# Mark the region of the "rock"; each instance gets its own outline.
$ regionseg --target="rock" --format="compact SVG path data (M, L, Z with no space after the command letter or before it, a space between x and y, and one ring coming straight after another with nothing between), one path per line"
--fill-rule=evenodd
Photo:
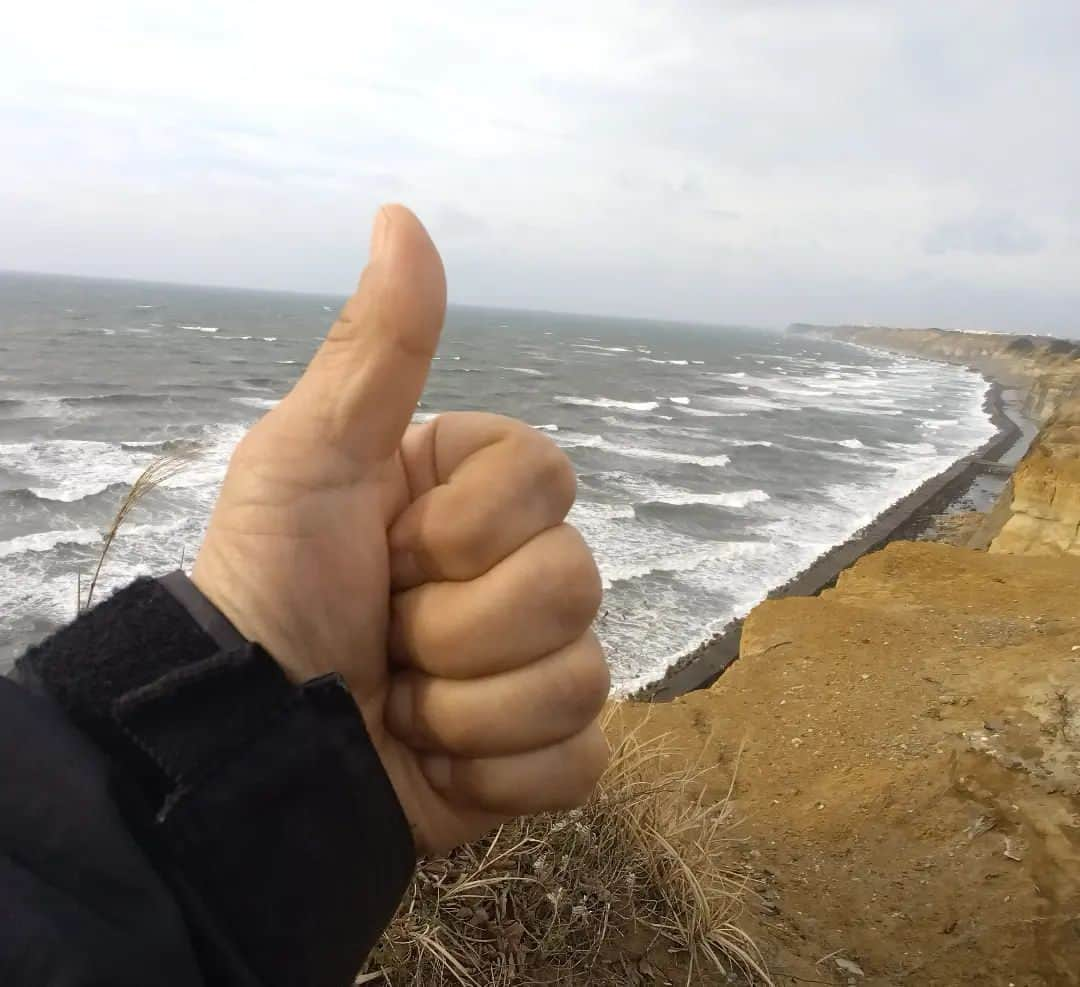
M834 957L834 962L839 969L844 972L859 977L866 977L863 970L856 962L840 957Z

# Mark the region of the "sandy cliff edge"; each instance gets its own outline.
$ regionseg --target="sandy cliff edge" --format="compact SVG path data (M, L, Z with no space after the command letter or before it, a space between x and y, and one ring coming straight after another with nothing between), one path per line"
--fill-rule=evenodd
M845 972L819 959L833 952L858 964L870 984L1054 985L1080 983L1080 608L1076 605L1080 558L1019 558L925 543L897 542L861 560L822 596L768 601L753 611L745 627L740 658L714 686L666 704L626 704L624 723L648 722L648 730L673 733L688 750L705 751L716 766L717 796L732 772L745 841L736 854L762 884L764 899L750 925L767 951L778 983L798 983L789 976L846 984Z

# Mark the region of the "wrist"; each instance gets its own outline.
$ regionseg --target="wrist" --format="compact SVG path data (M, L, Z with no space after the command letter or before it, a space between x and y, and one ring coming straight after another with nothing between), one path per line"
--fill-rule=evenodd
M244 600L246 593L241 589L246 581L229 566L219 564L204 546L197 557L190 576L185 578L190 585L234 633L247 642L258 643L270 656L292 684L301 684L319 676L321 672L289 658L294 652L285 641L285 635L269 621L257 618L256 614L265 613L265 609Z

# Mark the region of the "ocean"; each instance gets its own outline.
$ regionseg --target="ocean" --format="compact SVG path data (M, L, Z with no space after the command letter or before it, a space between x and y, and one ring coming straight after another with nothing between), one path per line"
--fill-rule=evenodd
M571 457L579 473L579 498L571 516L597 555L607 592L596 627L608 650L616 690L627 691L657 678L669 666L907 493L995 434L983 406L987 383L972 371L839 343L747 328L452 306L417 419L452 410L480 409L518 417L549 434ZM101 576L99 594L144 573L159 574L192 562L232 448L248 426L289 391L343 298L0 273L0 669L76 610L77 578L92 573L103 535L128 486L156 456L183 449L198 452L191 465L143 500L121 532Z

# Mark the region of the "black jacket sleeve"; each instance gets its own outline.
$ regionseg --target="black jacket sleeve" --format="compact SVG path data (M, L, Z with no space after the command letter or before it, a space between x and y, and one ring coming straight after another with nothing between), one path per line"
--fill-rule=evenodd
M8 987L149 987L346 987L394 910L412 872L414 849L405 819L350 694L336 675L293 687L260 646L243 641L190 584L173 575L168 587L157 580L140 579L27 653L16 667L17 682L0 679L0 983Z

